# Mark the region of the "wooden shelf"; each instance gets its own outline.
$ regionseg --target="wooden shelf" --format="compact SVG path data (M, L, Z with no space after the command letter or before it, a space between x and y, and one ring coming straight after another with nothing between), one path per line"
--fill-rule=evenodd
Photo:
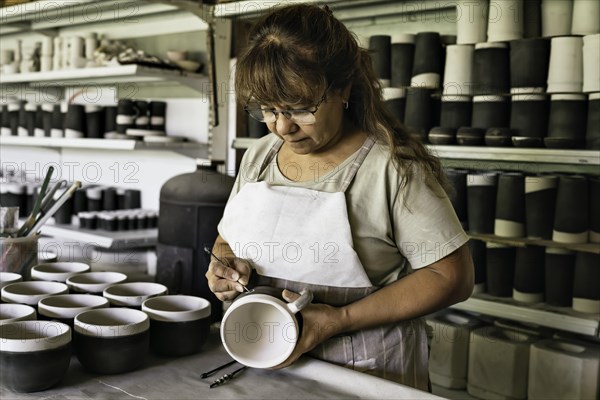
M107 249L125 249L137 247L148 247L153 246L157 243L158 233L158 228L126 231L116 231L116 232L101 230L92 230L84 229L71 225L60 225L46 224L40 229L43 235L53 236L85 243L90 246L106 248Z
M523 322L531 323L546 327L582 334L598 337L600 330L600 315L596 314L584 314L565 307L556 307L550 306L544 303L528 304L520 303L510 298L504 298L492 296L485 294L477 294L465 301L452 306L452 308L472 312Z
M17 84L28 84L32 86L62 86L97 85L102 86L113 85L117 83L141 83L164 82L175 82L192 88L201 93L208 93L210 85L207 77L201 74L191 73L178 70L172 70L153 68L133 64L114 66L74 69L44 72L38 72L11 74L1 74L0 85Z
M594 243L586 243L578 244L562 243L548 240L521 238L509 238L488 234L482 234L468 233L471 238L487 242L495 242L518 247L533 246L551 247L560 248L576 251L600 254L600 244Z

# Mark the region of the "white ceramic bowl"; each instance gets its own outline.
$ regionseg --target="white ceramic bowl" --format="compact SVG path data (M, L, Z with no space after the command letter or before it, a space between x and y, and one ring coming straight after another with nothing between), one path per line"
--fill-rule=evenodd
M51 263L46 263L35 265L31 270L31 276L33 280L65 282L71 276L80 273L88 272L91 268L88 264L77 262L53 262Z
M84 311L101 308L105 308L109 307L109 303L107 299L101 296L86 294L65 294L52 296L41 299L38 304L38 310L39 314L52 319L70 320L75 318L75 316Z
M103 271L97 272L90 272L74 275L69 277L66 282L68 286L73 292L102 294L103 291L108 287L117 283L123 282L128 278L125 274L117 272Z
M22 281L22 275L18 274L19 273L5 272L0 272L0 289L5 286L9 284Z
M30 320L35 320L37 316L36 311L33 307L26 305L22 304L8 303L0 304L0 325L12 322Z
M142 303L149 298L164 295L166 295L168 291L167 287L159 283L147 282L130 282L126 283L117 284L106 288L103 293L103 296L109 299L111 305L129 307L141 307Z
M2 288L1 293L1 299L6 302L11 303L16 303L25 304L36 307L40 299L53 295L68 293L68 288L66 284L58 282L40 281L29 281L25 282L19 282L10 284Z
M176 64L183 69L188 72L196 72L199 68L201 64L198 62L190 60L178 60L180 61L175 61L175 65Z

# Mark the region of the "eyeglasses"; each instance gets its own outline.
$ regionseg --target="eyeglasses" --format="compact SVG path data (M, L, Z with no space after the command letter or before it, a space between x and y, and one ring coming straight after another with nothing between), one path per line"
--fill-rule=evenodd
M288 120L300 125L310 125L315 123L316 121L315 113L317 112L320 105L326 98L327 88L318 103L308 109L299 109L279 110L262 108L259 106L253 107L246 105L244 109L252 118L260 122L269 123L274 123L277 121L279 114L283 114Z

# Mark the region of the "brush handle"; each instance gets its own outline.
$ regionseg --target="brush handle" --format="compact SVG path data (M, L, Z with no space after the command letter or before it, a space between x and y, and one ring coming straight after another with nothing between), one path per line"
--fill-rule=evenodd
M71 187L61 195L61 196L53 205L46 214L41 217L35 224L31 230L25 235L27 236L33 234L38 231L45 222L56 213L61 206L72 196L77 189L81 187L81 181L75 181Z

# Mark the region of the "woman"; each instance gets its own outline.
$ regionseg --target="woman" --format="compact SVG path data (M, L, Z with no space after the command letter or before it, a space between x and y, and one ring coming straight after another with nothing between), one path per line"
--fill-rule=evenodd
M294 5L276 9L261 19L252 30L250 46L239 58L236 68L236 93L249 115L266 123L272 133L247 150L222 220L213 252L226 264L212 260L206 275L211 289L220 300L232 300L252 278L282 289L285 300L293 301L302 288L312 290L315 301L302 311L304 326L294 353L279 367L291 365L302 353L428 391L428 353L426 325L422 316L468 298L473 288L473 268L464 233L443 188L445 182L440 164L385 111L380 88L367 52L359 47L354 37L326 6Z

